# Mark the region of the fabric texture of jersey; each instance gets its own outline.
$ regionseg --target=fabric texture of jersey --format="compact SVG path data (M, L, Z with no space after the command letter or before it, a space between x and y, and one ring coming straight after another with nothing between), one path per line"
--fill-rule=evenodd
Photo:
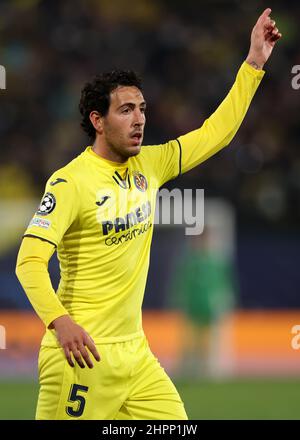
M165 144L154 146L143 146L140 153L121 164L108 161L95 154L90 147L67 165L54 173L48 181L40 206L25 232L25 236L39 237L56 245L60 264L61 278L57 293L63 306L78 324L88 332L96 343L125 341L142 334L141 310L149 263L150 248L153 230L155 202L157 190L167 181L194 167L229 143L240 126L264 72L256 70L244 62L239 71L235 82L228 95L211 117L206 120L202 127ZM47 329L42 345L57 346L57 341L53 330ZM37 311L46 324L49 320L49 316L53 311Z

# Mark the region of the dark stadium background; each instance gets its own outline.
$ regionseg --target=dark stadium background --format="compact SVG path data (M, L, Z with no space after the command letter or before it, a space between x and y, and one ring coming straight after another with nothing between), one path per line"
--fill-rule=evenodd
M221 311L209 303L209 281L214 285L214 265L205 289L201 280L193 278L191 283L203 298L202 302L191 292L191 304L187 304L185 282L180 292L176 291L177 277L186 280L188 271L182 262L188 254L190 262L202 253L194 253L197 238L184 237L183 228L157 228L152 247L151 265L144 304L146 331L155 351L177 384L191 418L300 418L300 354L292 345L292 327L300 324L299 266L300 230L300 91L292 87L292 66L300 64L299 30L300 3L296 1L254 1L100 0L80 0L59 2L47 0L0 1L0 64L6 68L6 90L0 90L0 137L1 143L0 176L0 324L6 328L6 350L0 350L0 419L33 418L37 389L37 361L38 343L43 330L14 274L15 261L22 234L42 194L45 182L51 173L81 152L88 142L80 127L78 101L82 85L96 73L117 67L137 70L144 79L144 93L148 103L145 144L157 144L176 137L200 126L226 95L249 48L251 29L260 13L268 6L283 36L265 67L266 74L243 124L230 146L200 166L168 184L168 188L204 188L206 200L222 200L231 211L234 239L225 237L234 250L224 263L230 267L229 294L220 294ZM54 257L50 267L54 285L58 283L58 267ZM234 328L230 341L222 339L227 328ZM163 338L156 336L162 328L168 329ZM214 339L218 346L213 356L207 346L215 348ZM200 239L199 250L204 246Z

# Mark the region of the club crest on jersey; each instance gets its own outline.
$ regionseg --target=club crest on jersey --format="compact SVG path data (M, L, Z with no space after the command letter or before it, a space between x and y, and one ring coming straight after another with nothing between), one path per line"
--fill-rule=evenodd
M55 196L51 193L47 192L44 196L39 206L37 213L40 215L47 215L51 213L54 209L56 205L56 201Z
M143 192L144 192L147 190L148 184L145 176L139 172L135 172L133 177L134 181L134 183L137 189Z

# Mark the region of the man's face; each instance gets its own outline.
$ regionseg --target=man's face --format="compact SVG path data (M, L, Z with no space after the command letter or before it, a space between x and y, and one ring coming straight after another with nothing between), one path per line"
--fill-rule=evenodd
M145 123L145 112L146 104L143 96L140 90L133 86L119 86L111 92L110 98L110 105L108 113L103 119L103 133L107 146L113 151L117 153L124 158L137 155L140 151L142 142Z

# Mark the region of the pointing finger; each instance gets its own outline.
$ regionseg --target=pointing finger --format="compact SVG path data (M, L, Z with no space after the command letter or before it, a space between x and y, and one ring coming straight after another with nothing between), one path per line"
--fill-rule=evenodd
M258 17L257 24L260 25L264 24L267 19L269 18L271 11L271 10L272 9L269 8L265 9L259 18Z

